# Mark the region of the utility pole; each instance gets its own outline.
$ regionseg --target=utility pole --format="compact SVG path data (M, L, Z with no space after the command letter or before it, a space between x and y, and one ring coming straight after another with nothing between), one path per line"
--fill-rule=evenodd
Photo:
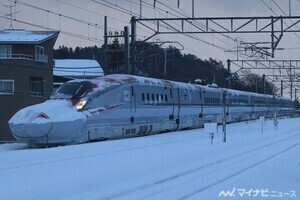
M222 96L223 112L223 121L222 125L223 137L223 143L226 143L226 115L227 117L226 108L226 97L227 99L226 91L223 91Z
M164 50L164 79L166 79L167 67L167 52L165 48Z
M227 73L228 84L228 88L231 88L231 76L230 63L230 59L227 60L227 66L228 70L227 72L228 74Z
M290 87L290 98L292 101L293 93L293 83L292 70L292 66L290 63L290 71L289 69L290 73L290 78L289 76L291 84Z
M10 25L9 29L13 29L13 24L12 23L14 19L13 20L14 15L15 15L20 12L13 12L13 8L16 8L16 5L3 5L3 7L9 8L9 12L11 13L5 15L5 17L9 17L10 21Z
M142 0L140 0L140 20L142 17Z
M278 125L277 112L277 105L275 99L275 88L273 85L273 118L274 130L277 130L278 129Z
M262 79L263 83L263 94L265 94L265 75L264 73L262 77L263 81Z
M133 63L133 66L131 66L131 72L135 71L136 67L136 54L135 56L136 48L136 17L135 16L131 17L131 40L130 42L131 54L134 55L133 62L130 63Z
M258 93L258 78L256 76L256 93Z
M126 51L124 51L125 57L124 55L125 59L125 69L126 69L128 74L132 74L132 70L130 64L130 55L129 40L129 33L128 26L125 26L124 29L124 46L125 46L124 50Z
M108 38L124 38L124 50L111 50L112 51L120 51L124 52L124 56L125 64L124 62L125 69L128 74L133 74L130 62L130 55L129 30L128 26L125 26L123 31L119 34L120 33L116 32L115 35L107 34L107 18L105 15L104 20L104 42L105 60L105 64L106 70L108 70L107 57L107 52L110 51L109 49L108 51Z
M289 15L291 18L291 0L289 0Z
M293 93L293 81L291 77L290 80L291 78L290 89L290 98L292 101Z
M192 0L192 18L194 18L194 0Z
M107 64L107 52L108 44L107 29L107 16L105 16L104 19L104 68L106 71L108 67Z
M281 80L281 97L283 97L283 80Z
M297 92L297 88L295 88L295 104L294 105L295 109L298 109L298 105Z

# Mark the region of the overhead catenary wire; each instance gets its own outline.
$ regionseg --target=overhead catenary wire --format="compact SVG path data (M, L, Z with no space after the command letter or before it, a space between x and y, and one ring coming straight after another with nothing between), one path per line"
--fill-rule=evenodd
M277 16L279 15L266 3L264 2L266 1L262 0L261 1L266 7L270 9L271 12ZM272 2L274 2L277 7L283 12L283 15L284 13L286 17L287 15L285 13L276 2L272 0ZM300 39L300 36L296 33L294 33L297 38ZM288 27L287 23L285 21L284 24ZM297 26L297 25L295 26L299 29ZM291 18L290 21L292 22Z
M115 10L119 11L128 15L132 15L133 14L137 16L139 15L139 14L135 12L131 12L131 11L116 4L114 4L105 0L101 0L103 1L101 2L94 0L90 0L101 5L106 6ZM197 37L196 36L192 36L188 34L183 34L189 37L197 40L204 43L212 46L222 50L224 51L227 50L227 49L215 44L213 44ZM165 28L170 28L166 25L160 25ZM145 3L148 5L150 4ZM103 2L105 3L102 3Z
M94 27L95 29L95 33L97 33L97 29L101 29L104 30L104 26L93 22L87 21L73 17L67 15L52 11L51 10L42 8L38 6L23 2L24 1L16 0L17 1L11 0L6 0L14 3L29 7L33 9L36 9L47 13L47 28L49 28L49 13L55 15L59 17L59 22L60 28L61 30L61 18L65 18L71 20L75 22L86 24L88 27L88 32L90 27ZM83 9L77 6L63 2L59 1L61 0L56 0L57 2L62 3L66 5L71 6L77 8ZM120 32L122 31L122 30L111 27L108 29ZM95 13L99 15L99 13L94 12L92 13L96 14ZM92 11L87 10L85 9L87 11L92 12ZM89 32L88 34L88 38L90 38L89 36ZM100 15L103 16L105 15ZM117 18L112 18L115 19Z
M63 34L77 38L86 40L99 43L103 43L104 41L100 39L88 37L83 35L78 34L66 31L54 29L55 28L50 28L40 25L35 24L28 22L16 19L10 18L4 16L0 16L0 18L11 20L12 20L19 23L25 24L31 26L36 27L47 30L56 31L60 31L61 34Z
M135 12L132 12L132 10L127 9L117 4L114 4L105 0L102 0L102 2L94 0L91 0L91 1L96 3L107 7L123 13L132 16L133 14L137 16L139 15L139 14ZM226 51L227 49L218 45L212 43L204 40L192 35L188 34L183 34L186 36L192 38L208 45L210 45L219 49L223 51ZM164 25L162 23L161 27L168 29L169 27L170 26ZM143 4L150 6L150 4L146 2L143 2ZM235 55L237 54L234 52L229 52L231 53ZM177 11L177 13L181 14L181 15L183 14ZM226 36L226 38L231 38L228 36ZM162 11L166 12L168 11L164 10ZM167 12L170 14L171 14L171 12ZM145 19L147 18L143 17L141 17ZM225 43L224 40L223 42ZM174 15L173 13L172 15ZM176 16L178 16L177 14ZM153 21L152 23L154 23Z
M101 17L107 16L102 14L101 13L90 10L79 6L75 6L77 5L67 3L61 0L55 0L55 1L68 6L78 9L85 11L89 13L96 14L94 15L103 16ZM128 23L129 22L121 19L120 19L110 16L109 17L110 19L124 23ZM110 29L114 29L115 28L109 27Z
M189 34L182 34L188 37L192 38L199 41L212 46L224 51L227 50L227 49L223 47L212 43L205 40L199 38L199 37ZM172 11L176 11L176 13L180 14L181 16L176 15L172 14L177 17L186 16L180 12L179 12L174 9L171 8L167 6L167 8L171 9ZM164 5L164 4L158 1L156 1L162 5ZM157 6L153 9L159 9L159 7ZM175 23L178 27L179 25L174 22L174 25ZM226 44L223 40L222 42L224 42ZM167 12L170 13L172 12Z
M277 1L273 0L272 1L280 10L285 16L288 16L276 2ZM300 38L300 36L296 33L294 33L299 40ZM300 28L296 25L294 26L298 29ZM293 23L294 23L290 18L289 20ZM286 22L285 24L287 25Z
M102 29L104 29L104 26L100 25L96 23L85 21L81 19L75 18L64 14L58 13L57 12L45 9L31 4L23 2L19 0L9 0L9 1L25 6L43 11L47 13L49 13L60 17L64 17L64 18L78 22L91 26Z
M70 32L65 31L61 31L62 34L67 34L65 35L72 34L74 38L75 37L80 37L81 39L81 36L83 36L82 39L83 39L83 38L88 40L90 41L94 40L92 38L81 35L79 34L74 34ZM159 10L166 13L167 11L170 16L173 13L168 11L165 9L161 9L163 10ZM217 46L211 43L209 45L213 46L213 47ZM119 9L121 6L116 4ZM48 26L46 29L51 30ZM158 7L160 6L156 6L156 9L160 8ZM106 2L110 3L108 1L104 1L104 2L108 3ZM194 37L195 36L188 36L190 37ZM222 50L226 49L225 47L224 49L220 49ZM23 22L23 23L25 22L23 19ZM98 42L99 42L98 38L97 41ZM22 20L18 20L21 21L22 21ZM54 30L56 29L51 29ZM44 12L46 12L45 10ZM22 23L22 22L19 22L21 23ZM197 38L193 38L195 39ZM132 10L131 11L132 13Z
M179 12L176 10L170 7L171 6L174 7L176 6L172 5L168 6L170 5L168 5L164 3L158 1L160 4L174 11L175 11L183 16L188 18L189 17L188 14L189 13L187 13L183 10L181 8L177 8L182 12ZM224 37L233 41L235 41L238 39L234 38L233 38L225 34L221 33L218 34ZM199 25L203 27L203 28L207 28L205 27L207 26L199 22L195 22L194 20L194 23ZM227 45L229 44L219 38L213 35L213 37L214 37L225 44L227 44Z
M270 6L263 0L260 1L271 11L271 12L277 16L279 15L273 10L271 6ZM283 12L284 15L287 16L286 14L277 3L273 0L270 1L273 2L280 11ZM299 39L300 39L299 35L296 33L294 33L295 36ZM287 23L285 21L284 24L288 27ZM292 23L294 22L290 19L290 20ZM294 48L289 48L291 49L292 49ZM299 29L297 26L296 27ZM288 48L284 48L287 49L288 49ZM297 49L296 47L295 49Z

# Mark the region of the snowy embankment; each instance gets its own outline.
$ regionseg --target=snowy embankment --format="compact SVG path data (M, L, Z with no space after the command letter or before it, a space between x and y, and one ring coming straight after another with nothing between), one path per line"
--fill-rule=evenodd
M274 130L273 121L266 121L263 134L261 134L260 120L227 125L227 143L222 143L221 126L212 146L204 129L175 132L144 137L51 148L47 149L28 149L22 144L0 144L0 199L8 200L13 199L52 199L78 200L85 199L89 200L98 199L203 199L232 199L224 196L224 192L229 191L233 199L244 199L248 197L255 199L298 199L300 195L300 118L279 120L278 130Z

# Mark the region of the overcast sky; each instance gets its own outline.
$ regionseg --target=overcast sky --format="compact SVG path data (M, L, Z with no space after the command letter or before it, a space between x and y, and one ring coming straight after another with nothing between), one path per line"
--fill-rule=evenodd
M109 30L113 32L118 30L122 31L124 26L130 26L130 21L131 15L139 14L140 10L139 8L140 0L37 0L24 0L20 1L0 0L0 15L3 16L10 13L9 8L4 5L17 5L13 8L13 12L18 12L13 17L23 22L13 22L13 28L17 29L38 30L44 30L47 28L61 30L61 33L54 48L62 45L70 47L99 45L100 47L103 43L103 35L104 15L108 16L108 22ZM253 16L289 15L289 0L195 0L195 17ZM184 52L193 54L201 58L206 59L210 57L223 61L230 59L235 59L236 55L214 47L214 45L219 46L226 50L235 49L236 42L223 36L216 34L198 34L193 36L198 38L197 40L183 35L176 34L177 35L159 35L149 41L163 41L168 40L180 42L184 47ZM179 0L179 8L177 6L178 0L157 0L155 8L153 6L154 0L143 0L142 16L146 18L163 17L174 17L174 15L188 16L191 17L192 13L192 0ZM300 54L300 39L294 33L285 33L278 47L290 49L283 51L276 51L275 55L275 59L297 59ZM249 35L226 34L231 37L244 40L246 42L254 42L261 41L270 42L270 34L253 34ZM144 27L138 26L137 33L138 39L142 40L146 37L150 35L151 31ZM291 0L292 10L292 15L300 15L300 0ZM10 21L6 19L0 18L0 29L6 29L10 28ZM94 23L101 27L94 28ZM76 34L76 36L70 36L70 34ZM80 20L87 22L83 24ZM198 41L202 40L206 42Z

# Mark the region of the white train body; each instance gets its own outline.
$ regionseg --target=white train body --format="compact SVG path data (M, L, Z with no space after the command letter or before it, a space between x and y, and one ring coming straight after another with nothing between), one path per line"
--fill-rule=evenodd
M260 116L272 116L275 107L277 116L294 114L293 102L285 98L213 87L148 78L129 75L109 75L98 79L88 80L76 80L70 81L61 86L46 102L25 108L19 111L10 119L9 124L12 133L19 142L24 142L32 145L63 144L85 143L89 141L130 137L187 129L192 129L202 127L206 121L222 122L224 106L226 110L226 122L233 122L254 119Z

